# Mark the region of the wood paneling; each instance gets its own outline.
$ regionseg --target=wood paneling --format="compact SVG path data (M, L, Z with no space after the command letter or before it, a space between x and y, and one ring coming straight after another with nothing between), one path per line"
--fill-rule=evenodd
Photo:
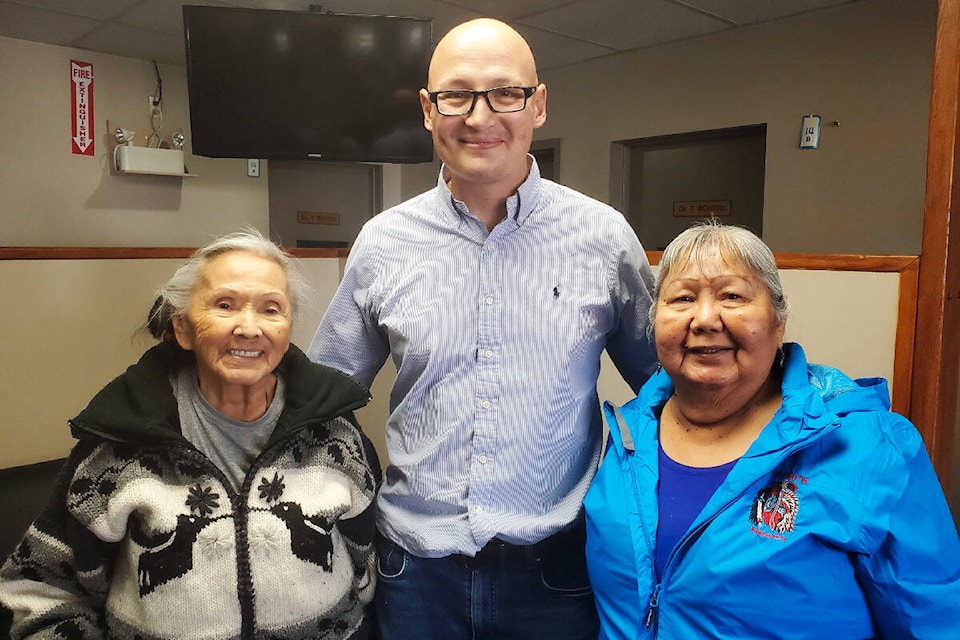
M196 248L170 247L0 247L0 260L47 260L122 259L179 258L188 258ZM290 248L286 250L292 255L299 258L342 258L348 255L349 249L313 248Z
M960 215L960 127L960 0L940 0L934 53L928 145L926 190L922 246L919 270L915 349L912 376L911 417L923 436L930 455L949 499L960 487L949 486L952 473L957 412L958 374L960 367Z

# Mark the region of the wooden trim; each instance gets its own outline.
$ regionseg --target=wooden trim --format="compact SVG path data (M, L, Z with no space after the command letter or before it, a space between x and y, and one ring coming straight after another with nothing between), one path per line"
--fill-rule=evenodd
M180 247L0 247L0 260L50 260L188 258L196 248ZM775 257L779 268L792 269L884 272L903 272L918 260L916 256L894 255L826 254L777 253ZM346 258L349 254L349 249L337 248L286 248L290 254L299 258ZM646 251L650 265L658 265L663 251Z
M785 269L823 270L876 272L902 272L918 262L917 256L899 255L826 254L775 253L775 257L778 267Z
M891 410L912 419L912 402L913 368L916 327L916 315L918 292L919 259L915 258L900 272L899 290L892 387Z
M194 249L177 247L0 247L0 260L75 260L98 259L145 259L168 258L185 258L190 256Z
M825 254L791 253L775 253L774 256L778 267L784 269L884 272L902 272L916 266L918 256L904 255ZM663 256L663 251L646 251L647 258L651 265L658 265Z
M176 247L0 247L0 260L75 260L98 259L143 259L188 258L196 248ZM344 258L349 254L349 249L329 248L289 248L285 250L296 258Z
M912 377L911 416L922 436L949 501L959 487L951 487L957 414L958 378L960 374L960 271L960 114L960 0L939 0L933 66L927 158L927 173L922 246L917 289L923 292L923 304L917 305L916 336Z

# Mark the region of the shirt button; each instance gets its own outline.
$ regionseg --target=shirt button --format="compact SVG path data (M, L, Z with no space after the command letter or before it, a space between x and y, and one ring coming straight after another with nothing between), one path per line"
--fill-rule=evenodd
M484 356L487 358L491 358L493 355L493 351L489 349L488 349L484 351Z
M483 510L484 509L480 506L476 506L473 511L477 514L482 514Z
M487 296L485 299L485 303L488 305L492 305L494 301L493 297L491 296Z
M485 464L487 461L487 456L485 455L480 455L478 459L481 464Z
M491 406L491 402L487 400L486 400L482 402L482 407L485 409L489 409Z

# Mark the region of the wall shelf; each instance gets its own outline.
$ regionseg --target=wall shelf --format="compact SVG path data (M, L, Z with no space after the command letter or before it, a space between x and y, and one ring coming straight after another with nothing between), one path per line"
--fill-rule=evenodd
M184 173L180 174L170 173L165 173L146 171L116 169L112 172L116 175L143 175L156 176L180 178L181 177L199 177L199 174L191 173Z
M110 175L133 175L183 177L198 177L198 175L185 171L184 154L181 149L160 148L156 147L134 146L128 143L121 143L116 136L108 136L110 143L109 155ZM108 119L107 124L107 131L113 131L114 127Z

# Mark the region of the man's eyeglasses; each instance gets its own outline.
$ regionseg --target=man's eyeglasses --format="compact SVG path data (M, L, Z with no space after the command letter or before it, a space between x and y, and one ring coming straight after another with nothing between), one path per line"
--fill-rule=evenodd
M429 99L435 104L439 113L446 116L457 116L468 115L473 111L478 97L483 96L492 112L500 113L508 113L520 111L525 108L528 98L536 92L537 87L504 86L483 90L469 90L463 89L428 92Z

